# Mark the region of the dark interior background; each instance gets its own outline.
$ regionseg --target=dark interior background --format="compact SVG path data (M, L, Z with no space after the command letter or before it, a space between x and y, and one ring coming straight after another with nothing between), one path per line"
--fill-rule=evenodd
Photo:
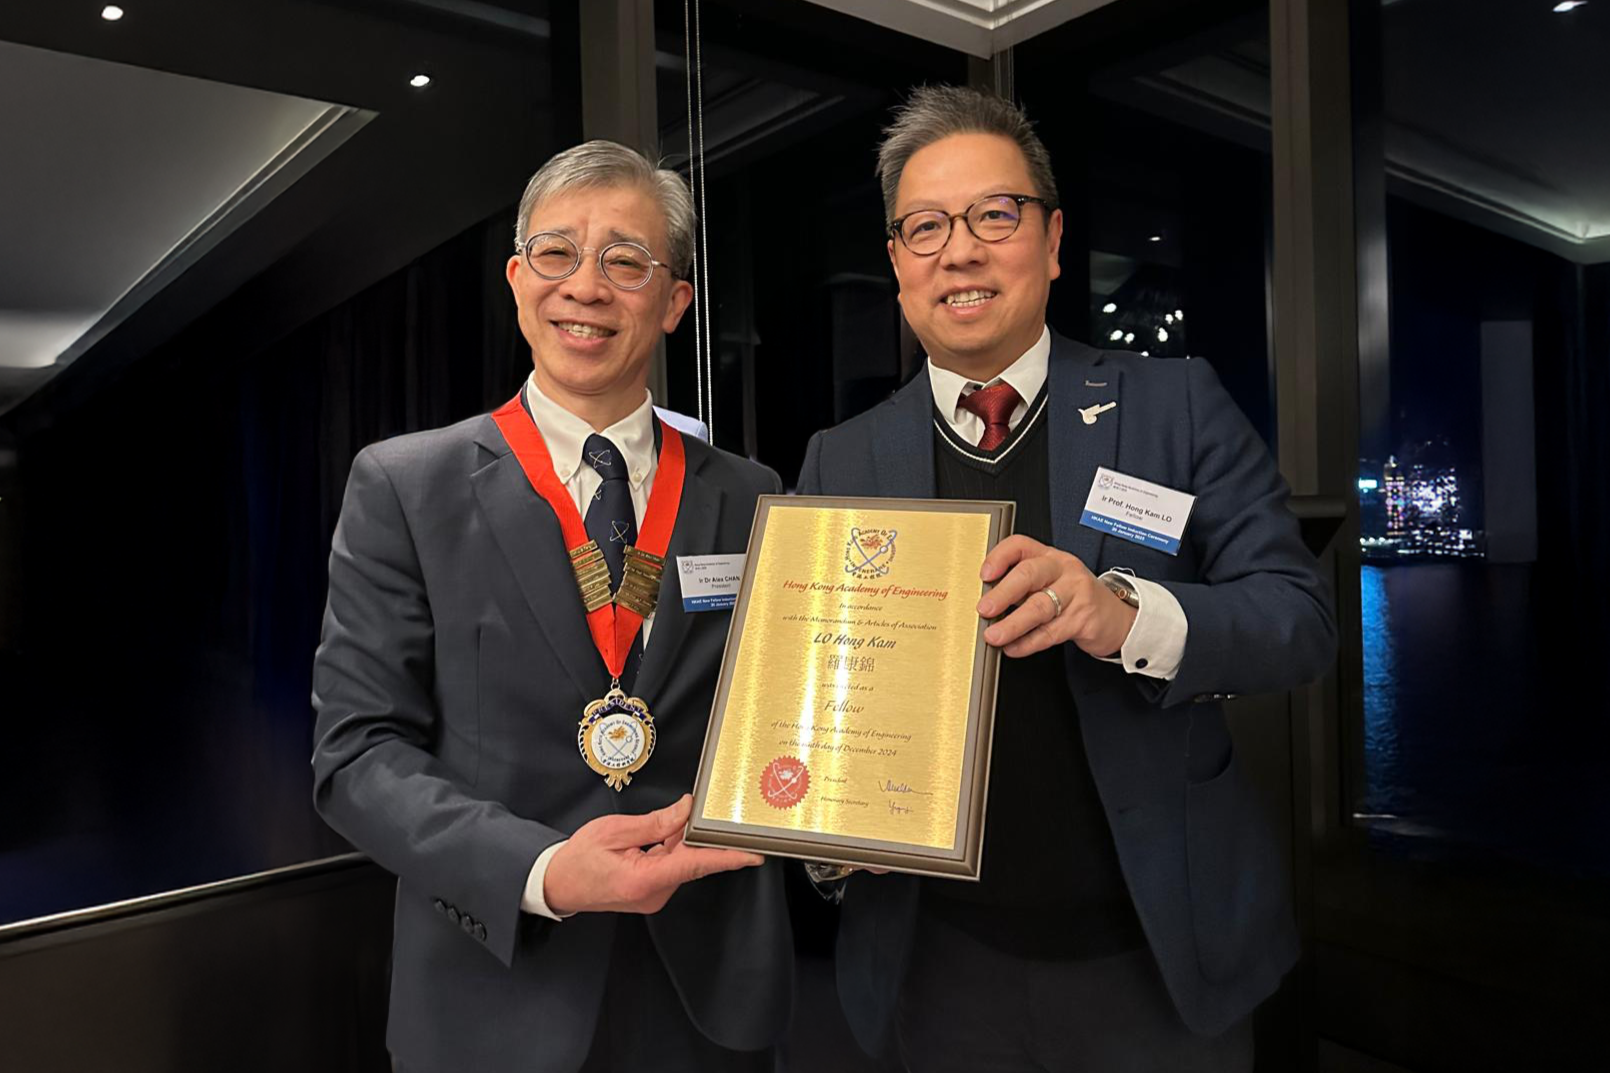
M472 414L519 380L520 359L507 303L493 303L514 202L525 178L555 147L557 115L577 111L577 88L548 57L551 38L504 31L399 4L242 3L230 9L176 2L142 5L121 34L87 33L82 14L42 4L0 13L0 35L24 43L373 108L380 116L68 369L0 420L14 462L1 492L10 582L4 613L4 716L15 764L0 797L0 920L17 920L266 870L346 849L311 813L307 762L311 728L309 664L322 608L324 562L349 459L365 442ZM406 75L425 63L437 79L425 95L407 88ZM522 12L549 27L547 4L525 4Z
M529 365L502 277L514 204L528 175L556 149L581 138L580 0L237 0L143 0L114 35L93 14L43 2L0 7L0 40L373 109L377 118L62 374L0 419L0 843L0 925L341 855L309 804L310 665L324 599L325 559L350 459L367 442L481 413L513 393ZM1498 72L1520 69L1486 116L1585 148L1568 181L1593 188L1594 143L1610 105L1596 58L1607 24L1530 22L1517 4L1355 0L1352 48L1361 265L1379 251L1385 277L1360 279L1360 315L1386 325L1385 378L1364 392L1363 453L1438 439L1477 487L1483 466L1480 328L1493 320L1532 324L1538 550L1535 562L1363 567L1364 686L1339 715L1341 830L1310 833L1284 697L1246 701L1232 721L1293 844L1309 953L1262 1025L1263 1069L1318 1068L1337 1070L1599 1069L1608 1052L1594 1033L1609 983L1604 703L1592 677L1610 634L1610 422L1610 279L1604 263L1535 241L1371 156L1370 124L1410 126L1458 146L1478 126L1460 103ZM921 357L894 303L872 154L889 109L911 85L980 77L967 57L800 0L709 0L701 6L717 443L795 478L809 433L863 410L912 376ZM1272 322L1271 42L1268 4L1121 0L1015 48L1013 84L1055 157L1067 224L1051 326L1097 345L1211 362L1271 448L1278 449ZM336 1068L377 1067L387 881L364 872L332 902L328 875L287 892L252 948L232 904L178 915L138 953L85 957L44 986L26 942L0 943L0 996L29 996L13 1013L55 1009L115 962L135 981L229 971L217 949L248 965L329 942L322 960L295 963L249 994L267 1004L307 973L351 978L322 996L367 1037ZM659 146L673 167L688 160L683 4L656 2ZM820 1001L833 912L796 883L798 939ZM145 1068L206 1068L228 1041L196 1042L182 1015ZM668 343L669 406L697 412L691 320ZM405 74L426 65L436 80L426 92L408 89Z

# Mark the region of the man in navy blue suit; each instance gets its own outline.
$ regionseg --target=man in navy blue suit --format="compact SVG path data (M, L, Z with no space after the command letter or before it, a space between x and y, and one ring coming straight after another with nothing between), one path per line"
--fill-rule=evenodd
M897 1055L913 1071L1244 1071L1252 1069L1251 1011L1274 990L1298 953L1286 874L1271 830L1237 761L1220 703L1229 694L1285 690L1321 675L1334 659L1335 633L1328 595L1286 503L1288 490L1259 438L1203 360L1166 360L1095 350L1051 333L1044 320L1050 285L1057 276L1062 220L1048 154L1018 107L972 90L935 86L915 91L887 132L879 163L901 309L929 355L925 370L886 403L811 440L799 483L800 493L1016 500L1016 529L982 563L987 642L1002 648L982 878L977 883L858 872L842 879L815 865L813 876L843 897L837 971L844 1009L861 1044L873 1054ZM1113 486L1175 504L1148 534L1085 512L1093 487L1117 496Z

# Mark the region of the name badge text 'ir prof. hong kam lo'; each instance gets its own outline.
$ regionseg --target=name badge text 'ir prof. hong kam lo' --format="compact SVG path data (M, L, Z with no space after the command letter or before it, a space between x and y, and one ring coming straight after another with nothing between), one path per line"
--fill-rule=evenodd
M1081 519L1083 525L1170 555L1177 555L1184 530L1195 501L1195 496L1102 467L1097 469Z

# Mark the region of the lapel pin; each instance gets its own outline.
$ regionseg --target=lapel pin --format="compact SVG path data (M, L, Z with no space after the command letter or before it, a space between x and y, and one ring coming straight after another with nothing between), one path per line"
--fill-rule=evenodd
M1079 409L1079 412L1085 425L1095 425L1099 415L1116 408L1118 404L1115 401Z

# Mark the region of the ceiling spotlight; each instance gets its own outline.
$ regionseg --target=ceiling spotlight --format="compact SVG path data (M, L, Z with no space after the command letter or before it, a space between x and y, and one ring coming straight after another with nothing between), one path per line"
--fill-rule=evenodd
M1109 302L1102 308L1102 312L1106 314L1111 314L1116 312L1118 308L1114 302Z
M1556 4L1552 10L1556 13L1566 13L1586 4L1589 0L1562 0L1562 2Z
M1166 342L1169 337L1167 330L1163 328L1159 328L1157 331L1157 337L1159 342Z
M1132 343L1135 338L1134 333L1127 333L1124 337L1124 341L1127 345L1127 343Z
M1141 356L1146 357L1150 357L1149 351L1144 350L1141 352Z
M123 18L125 13L122 8L114 5L110 5L103 8L100 16L106 21L117 21Z
M1183 310L1176 310L1173 315L1176 321L1183 321Z
M1162 236L1159 234L1155 234L1149 237L1149 241L1154 243L1158 243L1162 241Z
M1122 339L1124 335L1123 331L1120 328L1112 332L1109 337L1109 341L1118 341Z
M1165 315L1165 322L1169 324L1173 324L1175 320L1174 314L1170 313Z
M432 80L430 76L422 73L412 76L409 82L410 86L417 89L421 89L430 85Z

